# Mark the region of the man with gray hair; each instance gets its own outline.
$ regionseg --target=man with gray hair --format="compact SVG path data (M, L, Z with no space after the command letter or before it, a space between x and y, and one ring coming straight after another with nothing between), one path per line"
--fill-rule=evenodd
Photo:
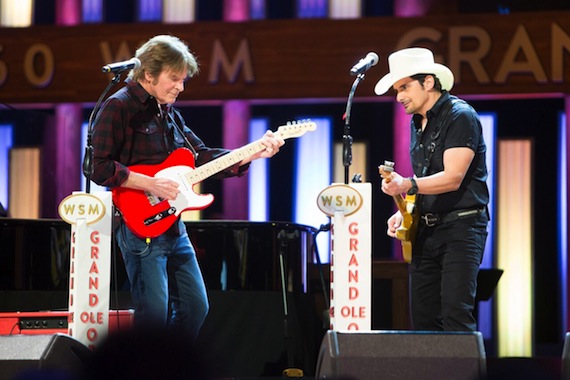
M209 307L205 285L194 250L183 222L179 217L180 210L173 206L147 216L142 212L155 206L179 201L183 192L190 192L174 177L154 175L153 169L172 162L178 165L200 165L232 152L225 149L208 147L186 124L180 112L172 106L178 96L185 88L186 80L198 73L198 62L186 44L175 36L159 35L150 39L137 50L135 56L140 62L129 74L125 85L105 101L94 122L93 138L94 158L93 182L113 189L113 199L121 216L115 231L116 240L121 251L131 287L131 293L135 308L135 324L147 327L173 327L195 339L205 319ZM285 142L268 130L259 141L261 145L259 150L238 160L218 173L217 177L241 176L245 174L251 160L272 157ZM179 151L188 152L175 161L170 158ZM163 232L154 226L165 226L165 221L170 222ZM132 214L140 209L141 215ZM131 215L126 215L127 208Z

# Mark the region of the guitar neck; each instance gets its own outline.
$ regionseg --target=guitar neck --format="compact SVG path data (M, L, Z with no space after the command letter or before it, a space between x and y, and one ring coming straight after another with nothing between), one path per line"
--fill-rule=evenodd
M397 206L397 207L401 213L405 213L406 211L406 202L404 198L401 194L396 194L398 195L394 195L393 198Z
M187 174L187 179L192 183L198 183L224 170L254 154L255 154L265 149L265 145L259 140L248 144L240 148L232 150L231 152L206 163L198 167Z
M379 166L379 172L384 179L387 183L391 182L391 174L394 169L394 163L390 161L385 161L384 165ZM406 200L401 194L397 194L393 196L393 198L395 203L398 209L402 214L406 213Z
M188 182L194 184L198 183L244 160L253 155L262 151L266 148L261 138L240 148L235 149L224 155L202 165L189 172L186 176ZM302 135L307 131L311 131L316 129L316 123L309 121L299 123L290 123L281 126L273 133L276 138L281 138L284 140L293 137L298 137Z

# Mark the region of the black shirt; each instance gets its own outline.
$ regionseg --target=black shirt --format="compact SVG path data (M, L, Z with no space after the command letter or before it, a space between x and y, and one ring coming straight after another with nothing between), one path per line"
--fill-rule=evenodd
M489 200L489 194L487 186L486 147L482 133L482 127L478 115L474 109L464 101L444 91L434 106L427 113L428 122L423 132L421 128L421 115L414 115L411 122L411 137L410 152L413 169L416 176L421 177L443 171L443 154L446 149L460 147L467 147L476 152L459 190L436 195L420 195L417 203L421 214L432 213L446 213L454 210L469 209L486 206Z

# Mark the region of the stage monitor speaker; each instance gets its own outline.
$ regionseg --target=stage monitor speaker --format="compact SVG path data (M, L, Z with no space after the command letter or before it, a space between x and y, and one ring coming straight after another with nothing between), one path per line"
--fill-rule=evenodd
M317 364L316 379L363 380L369 379L380 380L384 379L413 380L444 379L449 380L458 379L465 380L484 379L486 375L486 356L481 332L427 332L393 331L349 332L328 331L324 337L320 349Z
M80 342L68 335L62 334L54 334L52 335L0 335L0 380L11 380L22 374L27 372L47 370L61 372L70 375L78 375L90 357L92 351Z

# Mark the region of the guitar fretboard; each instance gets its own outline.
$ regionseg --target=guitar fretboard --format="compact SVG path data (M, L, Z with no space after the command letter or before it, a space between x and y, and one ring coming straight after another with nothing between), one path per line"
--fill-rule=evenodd
M216 159L204 164L189 172L186 176L187 181L193 184L198 183L208 178L257 153L265 149L265 145L259 140L257 140L220 157ZM277 131L274 135L278 136Z

